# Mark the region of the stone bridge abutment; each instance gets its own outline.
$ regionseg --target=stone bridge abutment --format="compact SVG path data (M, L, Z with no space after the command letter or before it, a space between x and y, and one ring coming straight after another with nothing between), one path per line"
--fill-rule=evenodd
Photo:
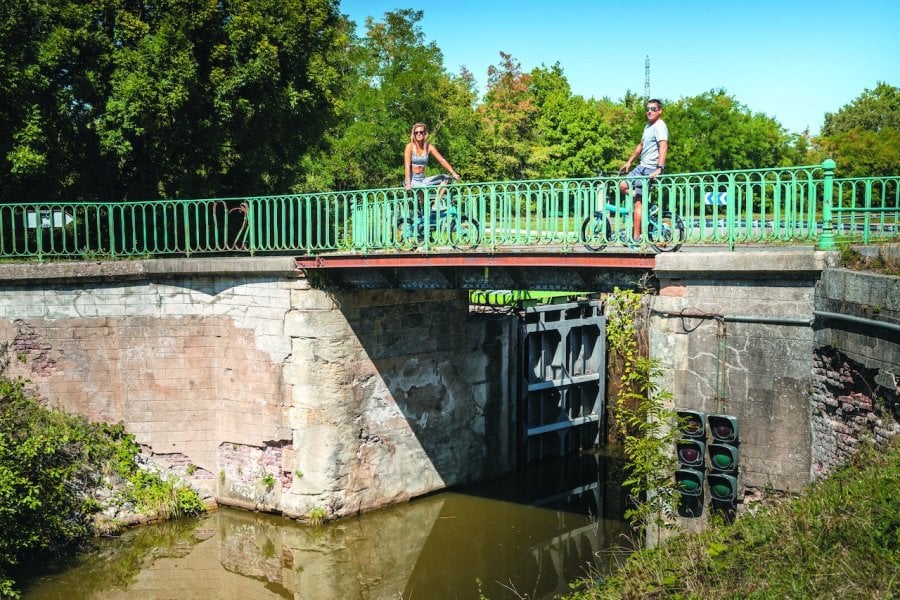
M291 258L185 259L99 263L4 265L0 324L11 376L24 376L49 404L97 420L122 423L155 458L221 502L301 517L318 508L330 518L369 510L454 485L482 479L510 470L514 464L514 435L509 364L516 333L512 320L470 315L465 290L379 291L324 291L312 289Z
M797 492L813 480L845 462L864 437L883 445L900 431L896 413L900 367L900 278L836 269L837 253L785 249L736 252L683 252L658 256L655 272L660 284L659 294L650 298L650 353L661 361L665 374L663 387L674 392L674 408L738 417L739 488L750 497L765 490Z
M519 391L518 322L514 317L470 313L466 289L389 290L315 289L297 268L293 257L270 257L0 265L0 344L8 376L23 376L49 404L99 421L122 422L155 459L222 503L303 517L318 509L331 519L373 509L458 484L489 478L512 470L516 464L516 408ZM883 442L897 434L896 404L900 356L900 279L835 270L835 254L807 251L681 252L656 256L659 293L650 298L650 354L660 359L675 408L735 415L741 424L740 467L742 488L796 491L846 458L863 436ZM840 313L857 319L825 318Z

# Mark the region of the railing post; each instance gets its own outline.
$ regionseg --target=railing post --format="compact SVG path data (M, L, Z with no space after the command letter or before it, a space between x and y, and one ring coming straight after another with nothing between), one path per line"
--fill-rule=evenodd
M255 203L249 198L245 198L246 206L246 211L244 215L244 219L246 230L243 235L247 240L246 245L250 252L250 256L254 256L256 248L255 232L256 228L254 223L256 211L254 209Z
M835 161L831 159L827 159L821 164L824 171L823 186L824 184L823 196L822 219L822 233L819 240L819 249L824 250L831 250L836 247L833 228L833 188L834 172L836 165Z
M737 217L736 197L735 188L735 177L733 173L728 176L728 183L726 189L726 223L729 247L729 251L734 251L736 240L736 225L735 221Z

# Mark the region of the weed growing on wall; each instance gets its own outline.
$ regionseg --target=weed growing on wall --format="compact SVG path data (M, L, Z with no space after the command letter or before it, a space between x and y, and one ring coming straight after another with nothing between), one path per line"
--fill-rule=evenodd
M322 525L325 521L326 515L325 510L320 507L315 507L309 511L308 516L308 520L310 525L314 526L318 526Z
M895 248L892 252L891 247L883 246L877 248L877 253L870 255L864 255L849 244L844 244L839 247L840 253L839 267L859 271L871 272L885 275L896 276L900 275L900 255Z
M678 501L672 476L678 464L673 450L679 432L675 426L676 413L667 407L672 396L670 391L661 389L656 383L661 377L661 370L657 361L646 356L646 344L641 344L642 334L639 325L641 318L642 296L634 291L617 289L607 299L607 338L611 361L615 370L615 385L611 385L610 397L613 401L614 413L612 419L623 444L628 475L624 483L630 494L633 503L624 515L641 532L652 526L659 529L670 523Z

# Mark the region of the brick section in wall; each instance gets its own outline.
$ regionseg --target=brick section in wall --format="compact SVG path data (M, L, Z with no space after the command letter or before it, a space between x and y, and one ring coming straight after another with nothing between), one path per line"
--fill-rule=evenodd
M890 391L880 387L877 382L879 370L866 367L833 347L825 346L817 348L814 358L813 373L812 421L813 435L813 474L817 477L826 475L845 462L857 451L860 441L866 438L874 442L878 448L886 446L892 437L900 433L900 426L891 409Z

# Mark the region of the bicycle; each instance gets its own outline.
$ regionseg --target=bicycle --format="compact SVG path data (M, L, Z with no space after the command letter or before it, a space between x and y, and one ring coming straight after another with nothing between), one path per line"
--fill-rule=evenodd
M593 216L585 217L581 229L581 241L588 250L595 251L603 250L610 242L618 241L631 245L638 245L630 236L630 219L631 211L626 207L621 207L607 199L602 210L595 211ZM685 238L685 228L681 217L668 211L660 212L657 204L651 203L647 212L647 230L650 246L658 252L668 252L677 251ZM617 219L623 226L619 228L618 240L614 239L613 219ZM614 188L611 193L615 193Z
M395 242L401 249L413 249L429 240L431 244L449 243L454 249L475 249L480 241L480 233L478 221L460 212L451 200L449 204L443 202L443 193L437 197L443 204L437 209L431 208L426 218L426 212L420 209L411 215L402 215L397 218L395 228ZM437 185L442 186L453 180L449 175L441 175Z

